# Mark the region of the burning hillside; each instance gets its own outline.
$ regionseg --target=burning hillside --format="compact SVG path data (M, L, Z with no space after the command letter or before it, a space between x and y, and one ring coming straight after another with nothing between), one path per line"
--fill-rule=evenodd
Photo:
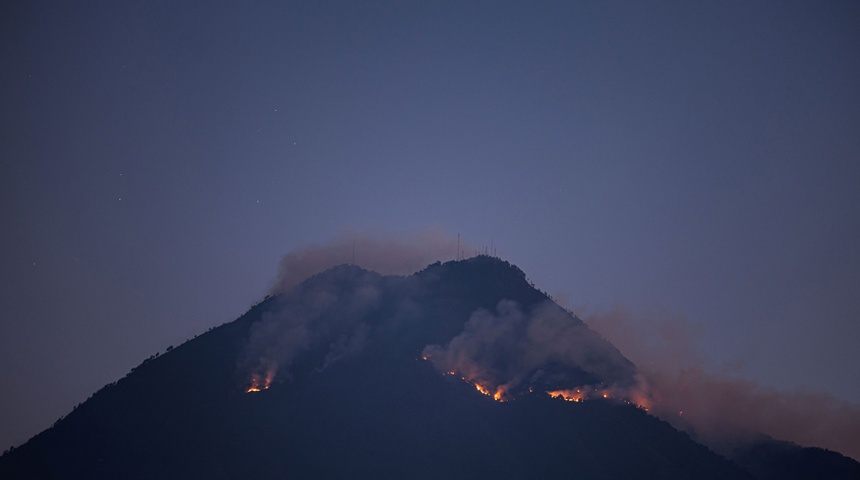
M634 366L617 349L529 284L521 270L496 258L480 257L430 266L410 277L382 276L354 266L335 267L257 305L239 319L200 336L138 367L133 373L102 390L47 431L0 459L0 478L402 478L431 477L461 479L510 477L585 478L750 479L746 472L644 411L652 407ZM755 467L758 456L744 459Z
M579 320L544 296L526 305L507 298L496 301L490 309L478 305L466 314L443 312L449 319L428 318L427 325L415 326L415 319L403 313L416 303L427 287L425 279L417 276L395 282L394 277L383 277L354 267L342 266L325 276L314 277L289 293L252 330L240 368L251 368L249 392L265 389L275 380L288 381L296 375L311 375L323 371L339 361L359 354L365 350L390 348L383 336L412 334L413 327L427 328L433 324L451 325L450 336L441 343L418 343L422 357L443 373L454 372L481 392L501 401L532 391L555 391L572 388L600 388L614 391L620 399L632 397L619 392L638 388L634 366L614 347ZM489 258L474 260L504 266L503 262ZM398 313L386 319L385 310ZM395 298L388 292L393 289L400 294Z
M592 399L609 400L636 406L647 412L650 407L652 400L646 392L635 389L602 389L584 385L577 388L538 392L553 398L559 398L568 401L577 403ZM505 402L515 397L507 393L505 386L492 387L467 378L454 371L445 372L446 375L459 377L462 381L473 386L479 392L499 402ZM527 394L531 395L539 393L530 387ZM426 361L430 359L426 356L421 358Z
M480 391L499 401L531 392L585 392L598 389L612 393L613 398L632 398L634 391L640 390L633 365L622 356L614 347L592 331L582 322L548 300L534 305L525 310L511 300L503 300L491 311L481 309L472 313L464 325L463 331L444 346L428 345L423 350L423 358L433 363L442 372L454 372ZM571 393L568 398L577 397Z
M269 389L271 385L274 375L274 371L269 371L263 376L256 374L252 375L251 379L250 384L246 390L246 393L254 393Z

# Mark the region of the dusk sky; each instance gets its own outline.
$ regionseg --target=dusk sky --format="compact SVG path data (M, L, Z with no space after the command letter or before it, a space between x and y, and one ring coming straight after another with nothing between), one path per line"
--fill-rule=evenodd
M273 286L283 254L354 230L380 236L431 229L479 246L494 244L499 256L519 266L533 282L583 318L623 307L644 330L658 316L680 319L694 331L693 345L707 369L783 390L827 393L860 405L860 5L854 1L601 2L406 1L329 2L113 1L33 1L0 3L0 156L0 450L23 443L107 383L117 380L147 357L241 315Z

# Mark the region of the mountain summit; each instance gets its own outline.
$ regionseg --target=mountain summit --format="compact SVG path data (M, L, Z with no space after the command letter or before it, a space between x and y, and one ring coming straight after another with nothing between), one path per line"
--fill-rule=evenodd
M239 318L143 362L124 378L103 388L52 427L0 458L0 478L225 478L595 478L732 479L767 478L768 472L754 456L745 456L744 468L718 455L647 412L650 399L638 381L635 366L612 345L532 286L519 268L493 257L479 256L466 260L434 264L409 277L383 276L349 264L336 267L311 277L289 291L268 297Z

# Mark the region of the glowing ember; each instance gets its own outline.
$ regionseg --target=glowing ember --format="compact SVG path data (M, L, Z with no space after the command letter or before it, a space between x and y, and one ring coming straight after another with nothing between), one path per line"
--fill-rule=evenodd
M641 390L634 390L630 392L630 399L627 403L634 405L639 408L647 412L649 412L652 402L651 396Z
M504 395L504 387L498 387L493 393L487 388L477 383L472 383L478 391L483 394L491 397L495 400L501 402L505 402ZM469 383L464 377L463 380Z
M545 393L553 398L560 398L566 401L575 402L581 402L591 399L606 399L631 405L648 412L651 406L652 400L648 394L641 389L620 389L612 387L599 390L589 386L582 386L578 388L547 391ZM459 376L463 381L472 385L481 394L491 397L496 401L504 402L513 398L506 393L507 386L503 385L493 389L489 386L463 376L452 370L444 372L443 375ZM527 391L534 394L534 389L530 386ZM422 356L422 360L429 361L428 356ZM260 391L250 389L247 391Z
M576 402L581 402L587 398L587 393L580 389L572 389L568 390L564 390L548 391L547 394L554 398L561 398L567 401Z
M501 389L498 389L493 395L494 400L499 401L503 401L502 397L502 393L503 393Z
M634 392L614 392L610 390L604 390L597 392L593 392L595 396L589 396L592 391L588 386L575 389L548 391L546 393L553 398L560 398L567 401L576 402L581 402L593 398L597 398L610 399L634 406L648 412L650 407L650 400L645 394ZM630 394L632 398L625 398Z
M263 377L257 374L253 374L251 379L250 386L247 388L246 393L251 393L260 392L269 389L274 376L274 372L270 371Z

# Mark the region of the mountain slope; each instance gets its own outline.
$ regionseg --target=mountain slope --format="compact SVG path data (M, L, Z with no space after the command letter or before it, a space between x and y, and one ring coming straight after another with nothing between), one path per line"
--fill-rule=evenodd
M137 367L128 376L101 390L52 427L0 459L0 478L483 478L628 478L634 475L650 478L752 478L742 469L654 417L620 399L568 402L545 395L545 390L577 388L618 392L635 388L635 368L616 349L531 286L518 268L496 258L478 257L464 261L435 264L410 277L386 277L352 266L339 266L311 278L290 291L266 299L237 320L214 329ZM479 394L479 386L492 395ZM251 386L261 391L246 393Z

